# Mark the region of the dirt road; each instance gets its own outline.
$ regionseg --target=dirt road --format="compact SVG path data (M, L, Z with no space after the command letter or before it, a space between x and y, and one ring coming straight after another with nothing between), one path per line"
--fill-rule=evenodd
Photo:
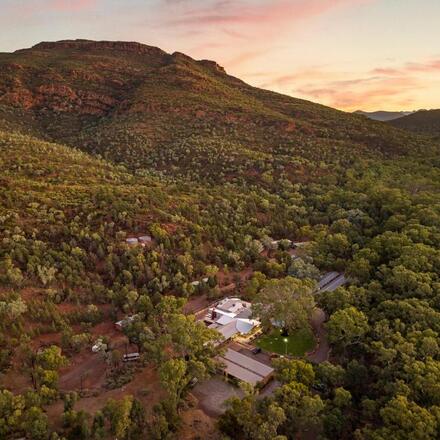
M316 363L320 363L328 360L329 355L330 351L330 347L327 338L327 332L325 328L325 323L326 317L325 312L321 309L316 308L312 316L311 322L313 329L318 341L318 345L314 352L310 353L307 357L310 361Z

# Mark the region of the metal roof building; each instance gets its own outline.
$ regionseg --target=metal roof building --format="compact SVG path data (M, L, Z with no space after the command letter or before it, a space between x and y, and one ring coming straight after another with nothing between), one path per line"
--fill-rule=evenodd
M259 383L266 383L272 377L274 370L273 368L248 356L246 356L234 350L228 348L223 356L220 356L219 359L225 367L225 373L235 378L248 383L254 386Z

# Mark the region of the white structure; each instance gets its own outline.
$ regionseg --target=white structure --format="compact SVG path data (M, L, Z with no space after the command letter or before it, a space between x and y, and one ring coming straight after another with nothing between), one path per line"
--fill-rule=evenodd
M204 277L201 281L197 280L196 281L192 281L190 284L195 287L199 286L202 283L206 284L207 282L208 284L209 279L208 277Z
M92 352L97 353L102 351L106 351L108 347L106 346L108 345L103 342L102 338L98 338L95 343L92 347Z
M139 243L138 238L132 237L126 239L126 243L130 245L135 245Z
M135 315L131 315L133 316L129 316L121 320L116 322L115 325L116 329L121 330L129 324L134 321L135 317Z
M300 242L293 242L292 245L293 248L300 248L306 246L311 242L308 241L304 241Z
M142 236L138 237L138 241L143 245L149 244L152 243L152 237L148 235L144 236Z
M260 325L260 322L251 318L252 313L251 308L251 303L242 300L238 298L225 298L213 307L209 308L208 312L204 319L209 328L217 330L223 337L225 341L230 339L236 335L239 334L243 335L248 334L256 327Z

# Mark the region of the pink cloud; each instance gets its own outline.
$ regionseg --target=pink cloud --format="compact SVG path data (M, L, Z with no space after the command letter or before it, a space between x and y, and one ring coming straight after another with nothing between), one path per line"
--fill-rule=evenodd
M28 19L45 14L48 12L58 13L77 12L89 9L97 5L99 0L47 0L35 1L34 1L16 3L16 2L8 4L5 6L8 16L17 19Z
M396 75L401 74L401 70L393 68L386 68L378 67L380 68L376 68L371 71L372 74L385 75Z
M279 91L323 103L332 106L349 110L361 108L383 108L385 104L389 108L394 105L398 108L413 105L417 102L416 97L425 94L433 85L433 80L440 71L440 59L434 58L426 60L409 62L404 62L399 65L379 67L361 73L333 70L328 66L313 66L282 75L268 73L262 76L259 86L265 88L274 88Z
M414 73L427 73L440 71L440 59L433 59L420 62L408 62L398 67L383 67L375 68L371 73L376 74L391 76L402 75Z
M266 50L264 49L260 50L256 49L258 50L249 50L251 51L242 52L238 55L227 61L225 64L228 68L233 68L246 62L250 60L252 60L261 56L265 54Z
M191 55L197 58L214 58L224 66L226 70L239 75L243 65L251 65L252 61L280 48L274 46L274 42L283 41L283 37L288 33L296 32L307 22L337 8L346 8L375 2L378 0L167 0L163 1L160 13L153 18L154 26L175 34L190 29L196 29L201 31L203 35L203 42L189 47Z
M304 96L320 101L339 108L353 109L384 105L383 104L385 98L389 102L390 98L396 97L398 102L412 102L412 98L405 95L412 92L416 86L419 90L423 86L417 78L403 76L394 78L382 77L359 78L357 79L333 81L320 84L309 84L298 88L297 92Z
M219 25L234 25L251 26L260 25L264 27L270 27L277 24L293 24L298 21L311 17L320 15L330 10L340 6L353 6L374 1L372 0L274 0L261 4L252 4L242 1L218 1L207 6L201 6L184 10L180 16L167 22L171 25L200 25L204 26ZM185 4L185 2L178 2L178 4Z
M274 75L265 83L260 85L260 87L269 88L274 86L281 87L288 86L292 84L297 84L305 81L309 82L311 80L320 81L328 78L330 74L323 66L316 66L297 71L293 73L281 75Z
M412 72L435 72L440 71L440 59L436 59L422 63L414 63L414 62L406 64L406 70Z
M52 10L59 11L78 11L91 8L97 4L97 0L51 0L47 2L47 7Z

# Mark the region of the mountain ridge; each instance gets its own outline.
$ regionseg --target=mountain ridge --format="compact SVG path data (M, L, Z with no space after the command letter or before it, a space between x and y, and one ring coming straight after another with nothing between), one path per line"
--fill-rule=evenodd
M338 166L352 161L354 156L397 155L424 150L429 146L419 139L388 126L318 104L250 86L241 80L230 75L214 61L194 59L178 52L169 55L161 49L139 43L83 40L63 40L59 42L41 42L31 48L0 55L0 128L17 130L56 142L73 146L136 169L143 168L193 178L261 181L267 169L265 161L282 164L283 176L292 181L325 172L319 162L331 163Z

